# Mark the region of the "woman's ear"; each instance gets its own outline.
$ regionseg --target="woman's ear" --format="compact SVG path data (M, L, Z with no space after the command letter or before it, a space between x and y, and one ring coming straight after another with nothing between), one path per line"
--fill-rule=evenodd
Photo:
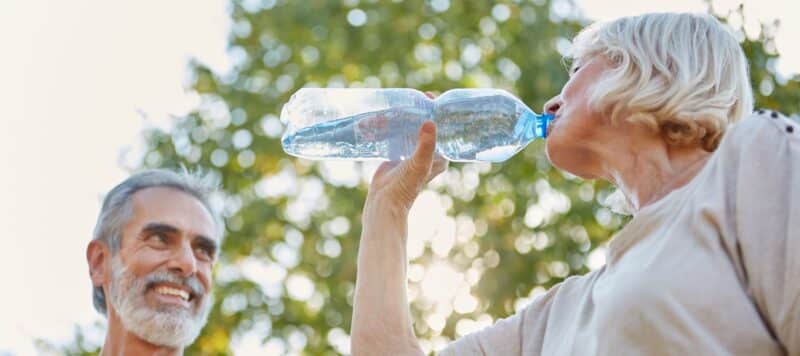
M110 257L111 259L110 252L107 245L103 242L99 240L92 240L87 247L86 256L89 267L89 271L93 286L98 287L102 287L107 282L110 277L110 270L108 264Z

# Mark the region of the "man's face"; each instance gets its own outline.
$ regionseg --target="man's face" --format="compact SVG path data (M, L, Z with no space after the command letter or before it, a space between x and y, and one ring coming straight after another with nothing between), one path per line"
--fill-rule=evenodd
M123 229L119 252L112 258L112 279L108 290L113 310L119 317L126 329L152 344L181 348L192 343L204 325L212 304L211 291L212 284L211 275L216 256L217 244L213 219L202 203L189 194L170 188L159 187L143 189L132 196L133 215Z

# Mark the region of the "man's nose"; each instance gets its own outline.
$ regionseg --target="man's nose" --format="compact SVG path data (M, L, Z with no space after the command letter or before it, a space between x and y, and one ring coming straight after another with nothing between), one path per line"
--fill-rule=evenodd
M550 114L552 115L556 115L562 104L561 100L560 95L559 95L552 98L545 103L543 109L544 113Z
M174 252L168 262L168 269L172 272L183 277L187 277L193 275L197 270L197 260L192 248L191 244L185 243L187 244L181 244Z

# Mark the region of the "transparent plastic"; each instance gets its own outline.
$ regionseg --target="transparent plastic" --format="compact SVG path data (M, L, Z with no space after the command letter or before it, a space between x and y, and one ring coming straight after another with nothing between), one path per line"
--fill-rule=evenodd
M411 157L416 146L419 128L427 119L437 123L437 151L448 160L465 162L472 161L502 162L511 157L537 138L544 138L552 115L537 115L518 99L506 91L495 89L453 89L432 100L420 91L412 89L329 88L303 88L296 92L282 109L281 118L287 127L282 139L283 150L289 154L308 159L323 160L402 160Z

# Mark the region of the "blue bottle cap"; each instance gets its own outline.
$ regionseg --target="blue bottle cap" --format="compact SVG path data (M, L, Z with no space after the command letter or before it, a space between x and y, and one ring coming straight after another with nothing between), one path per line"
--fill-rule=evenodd
M537 132L538 130L540 134L539 136L543 138L547 137L548 128L550 124L553 120L554 119L554 115L550 114L543 114L539 116L539 120L537 120Z

